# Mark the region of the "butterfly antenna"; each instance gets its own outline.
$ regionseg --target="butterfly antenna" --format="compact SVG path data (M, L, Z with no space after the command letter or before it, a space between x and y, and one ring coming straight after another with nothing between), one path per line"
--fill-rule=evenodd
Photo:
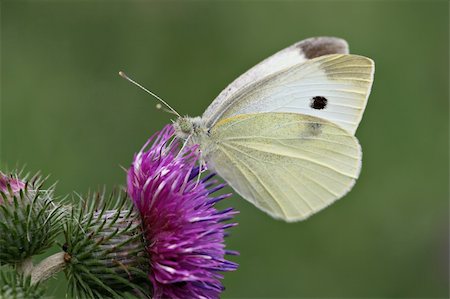
M171 112L179 117L181 117L179 113L174 109L166 102L164 100L154 93L150 91L126 75L124 72L120 71L119 74L121 77L132 83L140 88L146 92L154 97L166 106ZM158 109L158 104L157 107Z
M164 108L163 107L160 103L157 103L156 105L156 109L159 110L161 110L165 112L179 116L177 112L176 114L174 111Z

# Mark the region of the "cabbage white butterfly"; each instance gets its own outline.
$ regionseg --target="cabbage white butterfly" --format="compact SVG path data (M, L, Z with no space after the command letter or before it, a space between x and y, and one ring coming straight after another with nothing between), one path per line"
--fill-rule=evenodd
M373 82L374 62L366 57L348 54L348 46L345 40L332 37L317 37L301 41L277 53L258 64L239 77L217 96L201 117L179 117L174 123L177 137L199 145L203 158L211 170L217 172L237 193L263 211L276 218L291 222L302 220L321 210L346 194L353 186L360 173L362 153L360 145L354 134L361 120Z

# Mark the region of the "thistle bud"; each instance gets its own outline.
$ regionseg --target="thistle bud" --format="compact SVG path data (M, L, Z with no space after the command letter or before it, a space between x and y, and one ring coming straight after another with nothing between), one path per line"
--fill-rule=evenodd
M144 246L139 217L133 210L125 194L120 194L115 199L113 194L109 199L105 199L103 195L97 194L92 197L88 197L78 209L74 209L71 219L65 227L65 234L66 242L63 247L66 252L66 260L67 264L66 273L69 283L69 294L85 298L122 297L126 293L148 293L141 282L146 280L148 260Z
M0 299L36 299L43 298L44 292L44 288L38 283L32 284L30 276L26 276L19 274L15 271L10 268L2 267L0 270Z
M25 179L20 179L15 175L6 175L0 172L0 264L17 264L34 255L40 254L52 245L61 228L61 220L64 210L53 202L53 186L46 190L42 188L44 181L37 175L29 180Z

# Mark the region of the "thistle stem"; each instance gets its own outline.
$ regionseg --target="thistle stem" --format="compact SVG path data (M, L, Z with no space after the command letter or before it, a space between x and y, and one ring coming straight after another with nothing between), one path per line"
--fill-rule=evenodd
M30 275L33 268L33 264L32 259L33 258L29 257L17 264L16 265L17 272L26 275Z
M66 264L65 256L66 252L59 252L45 259L31 269L31 283L34 284L38 282L44 281L51 277L65 268Z

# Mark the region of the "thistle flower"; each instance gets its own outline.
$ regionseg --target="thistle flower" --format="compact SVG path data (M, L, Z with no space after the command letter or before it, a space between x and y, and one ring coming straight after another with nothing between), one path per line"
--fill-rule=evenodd
M180 151L178 141L174 139L174 130L172 126L166 126L163 130L150 138L143 148L135 157L128 174L128 192L141 215L147 252L149 256L151 271L148 275L153 287L153 298L217 298L223 289L218 271L231 271L237 269L237 264L226 260L224 254L238 254L224 249L225 229L237 225L234 223L224 223L237 213L231 208L220 211L213 207L215 203L229 196L228 194L211 198L211 194L224 187L211 180L213 173L200 180L198 176L200 168L196 166L199 156L197 146L190 146Z

